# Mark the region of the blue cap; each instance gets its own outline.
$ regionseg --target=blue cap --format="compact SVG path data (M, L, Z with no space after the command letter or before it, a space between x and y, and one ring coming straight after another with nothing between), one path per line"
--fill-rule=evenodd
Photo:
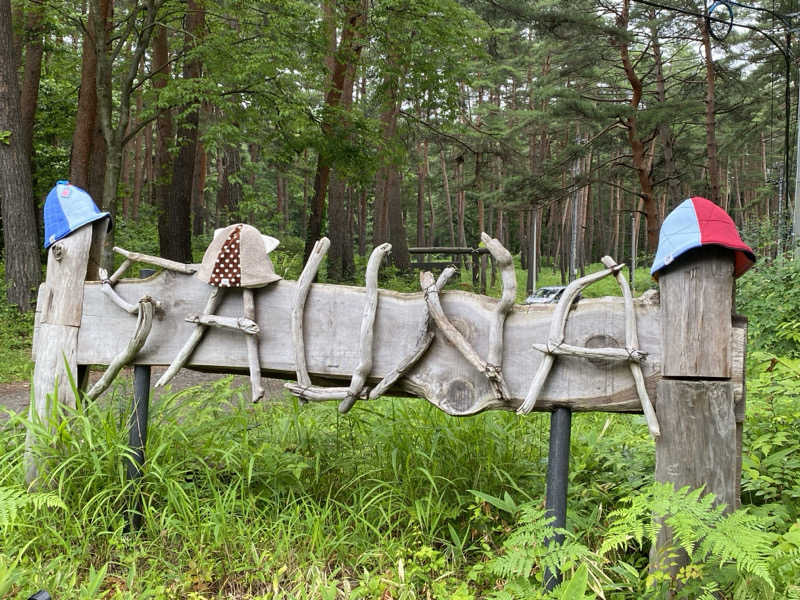
M47 195L44 208L44 229L45 233L44 248L49 248L49 246L87 224L103 218L108 218L108 230L112 229L112 221L109 213L100 211L97 207L88 193L66 181L58 181L56 185Z

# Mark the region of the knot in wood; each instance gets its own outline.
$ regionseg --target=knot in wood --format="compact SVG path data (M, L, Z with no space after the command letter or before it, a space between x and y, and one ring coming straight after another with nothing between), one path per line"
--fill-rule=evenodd
M60 261L63 259L65 251L63 245L58 243L53 245L51 250L55 260Z

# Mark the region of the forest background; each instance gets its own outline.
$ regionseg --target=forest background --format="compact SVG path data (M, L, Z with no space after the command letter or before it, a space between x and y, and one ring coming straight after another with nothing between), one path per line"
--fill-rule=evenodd
M61 178L87 189L101 209L112 212L118 225L106 242L106 263L116 236L136 239L139 249L190 262L207 243L214 228L244 220L281 239L285 250L307 253L321 234L332 240L327 272L329 281L353 280L354 258L383 240L393 243L392 261L401 271L409 268L408 246L478 246L480 231L490 232L526 262L533 230L537 254L566 274L573 222L577 233L575 260L581 266L606 253L620 260L654 249L661 220L683 198L701 194L724 206L762 257L780 252L789 210L781 199L790 182L783 172L786 127L795 126L791 109L786 123L784 58L762 34L736 27L721 43L709 35L707 20L630 1L562 3L435 0L220 2L154 0L150 2L95 0L81 3L4 0L0 5L3 40L0 169L7 288L10 302L26 309L41 275L41 208L46 192ZM783 23L767 12L737 8L737 19L783 40ZM676 8L703 15L703 5L677 2ZM792 12L790 3L771 3L769 11Z
M571 232L576 231L576 270L592 270L602 254L646 265L664 215L686 197L703 194L728 210L760 260L739 282L737 309L749 317L748 412L743 441L742 508L724 516L708 497L653 486L653 443L640 415L575 415L572 436L566 544L548 549L541 541L552 534L542 509L547 452L547 416L488 413L465 419L448 418L421 399L389 398L339 416L329 405L302 406L289 399L252 408L228 380L166 396L153 404L147 467L135 491L124 475L130 381L79 411L60 408L56 438L36 449L52 474L50 491L28 493L23 484L23 438L31 423L19 413L0 423L0 597L23 599L41 587L62 598L499 598L800 598L800 293L800 265L788 257L784 134L797 125L785 108L785 59L762 35L737 28L722 42L710 37L705 20L635 2L483 0L275 0L268 2L91 0L85 3L0 0L0 186L5 274L0 307L0 382L23 379L30 371L31 306L42 273L41 210L44 196L59 178L83 186L117 223L98 261L110 262L112 244L184 261L199 259L215 228L243 220L282 240L274 264L282 275L296 278L309 245L324 233L333 241L321 278L330 281L358 281L360 258L377 242L391 241L393 269L381 285L412 291L408 246L477 246L480 230L499 237L525 269L533 242L543 283L569 279ZM687 568L673 575L648 571L653 515L665 515L691 560ZM782 23L763 11L735 8L741 19L781 40ZM134 491L143 497L143 531L126 532L128 501ZM541 586L548 566L565 574L565 584L548 594ZM672 7L702 15L702 4L675 0ZM796 65L789 70L790 107L797 101ZM796 12L793 1L760 6L781 13Z

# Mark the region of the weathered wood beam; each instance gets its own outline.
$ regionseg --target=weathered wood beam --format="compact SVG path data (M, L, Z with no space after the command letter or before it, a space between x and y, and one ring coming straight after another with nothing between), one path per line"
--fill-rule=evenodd
M436 336L423 356L386 392L424 397L449 414L466 415L489 409L515 410L522 402L544 355L531 349L533 344L547 342L555 308L551 305L526 306L514 305L506 320L503 353L503 369L510 397L500 401L487 380L442 336ZM360 359L359 340L366 289L358 287L314 283L307 291L304 324L306 373L328 381L348 382ZM206 312L236 318L242 315L239 295L228 295L213 312L202 310L212 288L193 276L165 271L147 279L120 280L115 289L126 299L150 295L163 307L147 341L135 360L138 364L169 365L196 326L185 321L186 315ZM627 364L560 356L538 398L535 410L549 410L556 406L568 406L574 411L642 412L635 383ZM428 319L423 292L408 294L379 289L373 362L367 385L375 385L398 368L399 358L411 356L417 349ZM291 342L299 282L281 280L254 292L258 322L270 332L258 338L262 374L291 379L295 378L297 354ZM108 364L130 338L136 323L105 296L99 283L87 282L76 360L80 364ZM578 346L625 347L625 319L623 298L583 299L572 307L565 331L565 342ZM488 356L489 328L498 300L453 289L440 294L441 305L449 319L481 356ZM247 372L249 363L240 332L209 328L184 366L202 370ZM645 385L658 410L655 387L661 376L661 311L656 297L650 295L634 300L641 351L648 355L643 367ZM734 327L729 342L736 396L742 398L744 339L743 330Z

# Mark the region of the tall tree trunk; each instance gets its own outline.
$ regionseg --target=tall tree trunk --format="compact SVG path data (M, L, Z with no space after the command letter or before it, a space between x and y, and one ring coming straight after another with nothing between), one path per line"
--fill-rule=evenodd
M30 167L25 151L24 142L20 126L20 95L13 43L12 18L10 0L0 0L0 133L9 132L0 143L0 213L3 221L5 270L8 302L23 311L29 310L37 288L41 280L41 271L36 222L33 207L33 196Z
M33 164L33 136L35 115L37 107L43 55L43 7L31 4L26 15L25 32L26 36L24 69L22 82L20 103L21 107L21 132L23 140L23 149L31 164Z
M200 116L200 99L195 97L182 107L182 117L177 133L178 153L174 163L164 206L164 232L159 227L159 238L163 257L182 262L191 262L192 206L192 198ZM202 62L193 53L198 41L203 35L205 19L203 4L197 0L187 0L184 22L184 36L183 53L184 57L183 78L186 82L199 79L202 74Z
M706 73L705 115L707 167L710 189L710 195L709 199L718 204L720 203L720 188L716 138L715 133L715 76L710 36L706 19L699 19L704 51L704 58Z
M129 55L121 76L120 88L116 94L112 94L112 59L115 52L108 52L107 42L110 38L104 22L95 18L94 28L97 63L97 77L98 117L106 144L105 176L103 181L102 206L114 215L116 211L117 190L119 181L122 153L122 148L127 140L124 135L127 130L130 114L131 96L142 59L149 45L161 0L146 0L143 6L132 7L126 20L130 27L123 26L123 30L130 31L134 38L128 47ZM113 259L111 252L114 230L106 238L104 245L103 263L110 268ZM102 14L101 5L102 0L91 0L92 7L97 14ZM122 36L114 41L118 48L130 41ZM113 120L113 106L117 106L117 122ZM97 244L93 238L93 247Z
M227 144L220 149L218 157L218 170L219 184L216 203L222 220L236 220L240 217L239 210L243 194L241 185L236 178L241 168L241 160L240 153L237 147ZM217 226L224 226L217 220Z
M363 188L359 194L358 211L358 229L359 233L358 248L359 255L363 257L366 253L367 225L367 198L368 192L366 188Z
M664 164L664 175L667 181L668 202L674 204L680 199L679 176L675 165L674 154L675 137L671 126L665 116L657 127L663 148ZM666 92L666 83L663 70L663 61L659 37L660 33L655 23L656 16L655 9L651 9L650 19L652 23L651 30L651 40L656 73L656 90L658 101L663 104L667 101ZM659 212L659 223L663 218L663 213Z
M333 58L330 84L325 99L321 128L324 136L332 136L334 120L337 118L336 111L340 104L348 68L358 62L364 43L362 28L366 22L368 3L364 0L347 0L344 23L337 48ZM308 259L317 240L321 235L324 218L326 197L330 175L332 160L327 149L322 148L318 155L316 172L314 178L314 191L310 203L310 212L308 220L304 253L304 261Z
M205 204L204 195L207 166L207 153L201 140L198 138L195 154L195 164L193 169L192 190L192 196L191 200L193 220L192 231L194 235L202 235L205 229L207 210Z
M443 188L446 204L448 220L449 236L450 245L455 247L455 231L453 215L453 211L450 191L447 172L447 168L444 149L440 147L440 165L442 174Z
M643 83L636 73L629 54L628 43L621 38L615 42L619 50L626 76L631 86L632 95L629 104L632 110L631 114L623 120L623 124L627 130L628 139L631 148L633 167L637 175L641 190L640 194L647 222L647 229L648 251L656 251L660 226L657 215L657 207L653 192L652 176L648 167L645 143L640 134L637 114L643 93ZM630 0L623 0L622 10L617 19L617 25L623 32L627 32L629 19L629 8Z
M166 258L183 262L190 262L174 253L170 237L179 233L170 230L171 223L170 204L170 181L172 174L172 163L170 151L170 147L173 141L173 127L171 109L165 108L159 111L156 121L155 180L155 202L158 209L158 227L160 255ZM167 85L171 76L167 31L164 25L158 24L153 39L153 87L159 95Z

